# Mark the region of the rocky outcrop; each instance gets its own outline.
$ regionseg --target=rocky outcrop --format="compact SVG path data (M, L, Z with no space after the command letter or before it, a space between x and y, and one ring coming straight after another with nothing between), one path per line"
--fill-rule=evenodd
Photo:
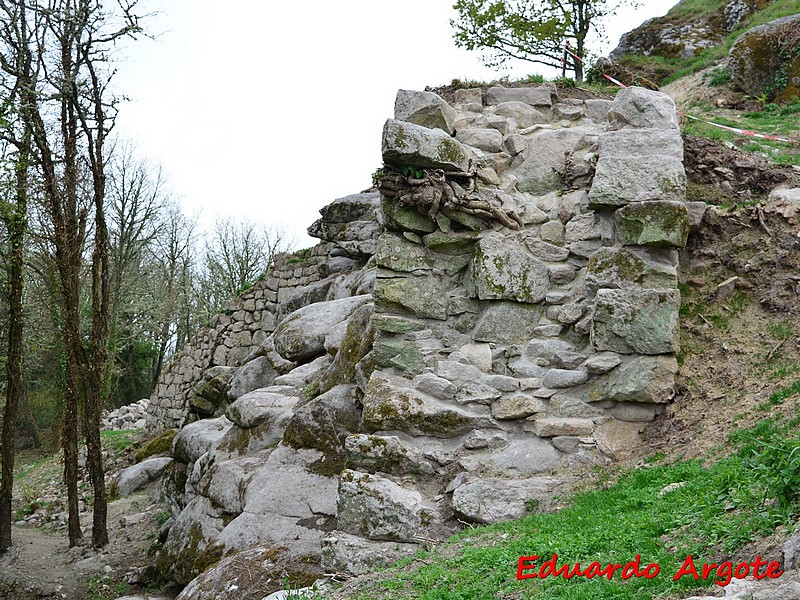
M705 49L714 47L723 43L725 35L735 29L758 8L756 3L739 0L730 0L725 4L721 5L719 9L700 18L693 17L691 11L682 11L681 2L671 9L667 15L647 20L638 27L622 35L618 46L609 54L612 59L619 60L628 55L635 55L691 58Z
M379 176L379 191L336 200L311 229L326 241L311 252L318 278L252 308L262 311L257 345L251 330L247 355L234 362L210 360L203 369L195 363L174 400L162 389L151 402L153 422L162 426L194 420L177 434L161 490L176 518L157 559L162 574L171 579L188 585L186 599L215 586L224 570L257 559L260 581L288 576L295 585L307 585L324 572L363 573L413 551L420 542L441 539L470 523L487 523L549 508L554 496L565 493L586 469L630 455L639 444L638 433L672 397L677 361L677 249L683 245L691 222L683 200L682 147L672 102L662 94L639 88L624 89L613 102L560 99L551 85L522 89L490 88L484 99L481 90L460 90L452 107L426 93L403 91L383 134L384 167ZM232 320L215 334L217 341L232 333ZM214 356L210 342L203 342L201 356ZM373 240L364 239L377 223L381 233Z

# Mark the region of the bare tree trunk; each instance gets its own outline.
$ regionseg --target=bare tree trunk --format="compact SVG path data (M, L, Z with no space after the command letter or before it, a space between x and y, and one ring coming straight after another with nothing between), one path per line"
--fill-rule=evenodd
M8 266L9 276L9 330L7 363L6 367L7 383L2 432L2 481L0 485L0 554L12 546L12 530L13 471L15 458L15 438L17 417L22 388L23 309L22 304L23 289L24 241L27 225L28 157L27 147L31 138L27 134L15 165L15 202L2 216L7 228L10 252L10 258Z

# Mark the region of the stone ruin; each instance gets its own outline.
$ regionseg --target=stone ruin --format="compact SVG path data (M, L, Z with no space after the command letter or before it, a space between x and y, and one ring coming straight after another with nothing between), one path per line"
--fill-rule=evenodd
M281 573L302 585L326 574L361 574L415 551L418 545L456 533L467 523L490 523L548 508L591 469L637 452L640 432L672 399L678 348L677 256L703 207L684 203L683 149L673 101L661 93L632 87L620 91L615 100L560 98L554 85L457 90L452 106L433 93L401 91L381 139L385 167L376 174L377 189L334 201L308 231L324 241L310 251L282 258L268 276L228 306L174 362L151 398L148 417L151 430L180 427L161 489L175 517L157 557L161 574L187 586L179 598L201 598L224 585L246 585L238 573L255 568L279 590Z

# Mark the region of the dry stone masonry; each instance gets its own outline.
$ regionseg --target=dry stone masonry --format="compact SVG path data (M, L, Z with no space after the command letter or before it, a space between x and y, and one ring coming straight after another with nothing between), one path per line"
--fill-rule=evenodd
M162 574L188 585L180 599L214 597L235 565L255 551L260 580L285 574L304 585L325 573L363 573L413 551L419 543L444 537L470 523L488 523L520 516L534 504L545 510L590 468L622 457L637 448L640 432L672 398L678 346L677 250L685 244L691 222L684 200L683 152L674 106L666 95L639 88L623 89L614 100L560 98L552 84L533 87L458 90L452 106L431 92L401 91L382 137L384 165L375 190L334 201L308 231L323 240L294 271L285 257L266 279L229 306L176 362L150 401L150 420L159 428L180 426L162 488L176 518L158 557Z

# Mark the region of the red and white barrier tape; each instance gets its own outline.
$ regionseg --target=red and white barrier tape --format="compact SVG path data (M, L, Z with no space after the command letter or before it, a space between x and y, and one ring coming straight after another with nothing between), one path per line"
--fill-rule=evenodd
M739 134L752 137L787 143L800 145L800 141L782 137L759 133L744 129L738 128L704 120L694 116L678 111L681 116ZM622 88L627 88L628 86L607 74L600 72L604 77ZM566 43L564 47L566 52L582 63L585 64L582 58L572 52Z

